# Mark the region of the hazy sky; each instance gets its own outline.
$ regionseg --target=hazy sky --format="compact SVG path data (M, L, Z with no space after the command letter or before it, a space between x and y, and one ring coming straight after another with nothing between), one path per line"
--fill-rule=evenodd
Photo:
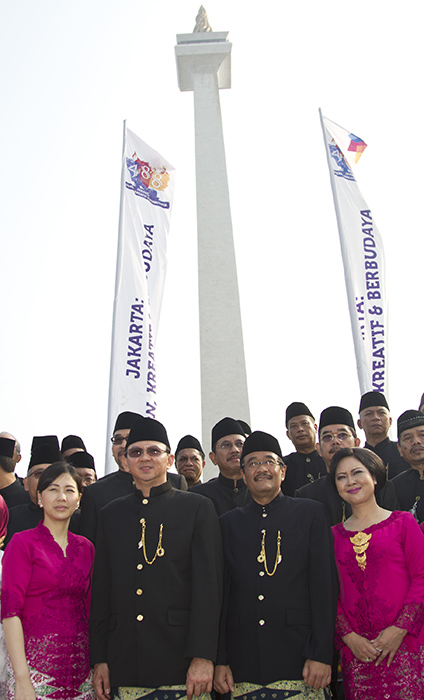
M32 435L79 433L103 472L119 203L122 122L177 168L177 181L169 243L169 259L157 348L158 418L166 424L173 447L186 432L200 436L200 414L193 109L193 95L178 90L174 51L177 33L192 32L200 1L90 0L0 0L0 183L1 289L3 330L0 357L1 398L0 429L13 432L23 444L22 474L28 463ZM292 451L284 429L284 410L291 401L305 401L317 417L326 405L341 404L357 415L359 392L337 229L318 110L365 140L368 145L355 173L384 241L389 309L389 397L394 421L404 409L417 408L424 385L421 298L424 243L422 232L423 170L420 149L423 119L421 19L416 1L344 4L333 0L255 4L209 0L205 6L214 31L229 31L232 51L232 90L220 91L244 332L252 427L277 434L284 452ZM217 332L226 333L225 319Z

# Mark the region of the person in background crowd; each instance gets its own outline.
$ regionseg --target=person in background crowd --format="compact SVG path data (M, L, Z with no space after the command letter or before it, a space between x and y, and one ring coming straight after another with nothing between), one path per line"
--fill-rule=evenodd
M122 462L126 447L126 442L132 424L141 417L140 414L127 411L118 415L115 424L112 439L112 454L119 470L109 474L85 489L84 496L81 501L81 512L79 525L80 533L95 544L100 509L113 500L129 494L132 489L133 478L125 469Z
M336 637L341 655L346 700L417 700L424 697L423 679L424 641L424 557L423 534L411 514L398 511L392 512L379 507L374 494L384 485L386 478L385 464L374 452L363 448L345 448L335 454L331 463L330 477L341 498L350 505L352 514L346 521L333 527L336 560L340 585L340 592L336 631Z
M421 411L407 410L398 418L398 444L400 454L408 464L410 468L393 479L393 484L395 488L401 510L411 512L420 524L424 521L424 415Z
M16 476L14 472L15 468L15 440L1 436L0 441L0 494L4 499L9 509L16 505L23 503L29 502L29 497L21 482Z
M81 478L82 493L86 487L94 484L97 480L97 474L96 474L94 458L90 454L85 451L79 451L74 453L66 460L74 466Z
M75 452L82 451L86 452L86 448L84 443L81 437L74 435L67 435L62 441L60 451L61 451L62 457L65 461L69 461L69 457L75 453Z
M222 547L218 521L212 503L207 499L190 492L183 492L172 488L166 472L173 464L166 428L153 418L141 418L132 425L122 463L129 470L136 487L131 494L107 505L100 511L93 585L90 644L91 663L94 667L94 686L99 700L130 698L134 700L151 695L158 700L173 700L186 695L188 699L211 691L222 597Z
M244 505L252 499L243 480L240 467L240 458L245 438L244 428L234 419L227 417L221 420L212 428L211 444L212 450L209 454L210 459L219 469L219 475L202 484L193 487L193 492L201 494L212 500L216 511L219 516L231 509Z
M31 455L35 448L45 445L50 445L56 449L60 452L58 437L55 435L45 435L41 436L34 436L32 440L31 449Z
M284 461L287 467L286 476L282 484L283 493L290 496L294 496L295 491L299 488L318 479L326 474L325 464L316 447L318 426L316 425L314 416L306 405L300 402L295 402L286 407L286 420L287 436L293 444L296 451L284 457Z
M94 700L88 649L88 622L91 575L94 558L94 546L84 538L68 532L70 518L78 506L80 495L80 479L74 468L66 462L55 462L41 473L38 485L38 499L45 518L33 529L15 534L4 553L1 604L1 613L10 662L7 677L8 698L31 700Z
M189 488L201 482L201 477L205 464L205 454L199 441L194 437L189 434L180 439L175 452L175 463L177 472L185 477Z
M420 400L419 411L423 412L424 414L424 393L423 393Z
M15 464L15 467L20 462L21 458L21 449L20 444L13 435L5 431L0 433L0 437L8 438L14 441L15 442L15 446L14 451L12 458Z
M245 437L247 438L252 432L250 425L245 421L240 419L236 419L239 424L242 428L244 432Z
M341 522L351 515L350 505L339 496L332 486L329 476L331 462L333 455L344 447L359 447L360 441L356 435L353 417L347 409L336 406L332 406L323 410L320 417L318 449L326 464L327 474L320 479L297 490L295 494L296 497L311 498L326 504L331 526ZM387 482L384 487L378 494L378 501L381 506L390 510L395 510L399 505L392 482Z
M383 393L372 391L364 394L361 398L359 410L359 418L357 423L359 428L364 430L366 437L366 441L364 447L371 450L379 455L386 467L387 471L388 479L391 479L400 473L408 469L409 465L400 456L397 443L389 439L388 435L392 420L390 416L388 403Z
M247 506L229 511L220 518L223 540L226 575L219 651L214 682L215 690L220 693L232 692L232 698L256 697L279 700L288 697L317 699L330 697L326 689L330 682L337 595L337 587L332 540L327 514L322 504L308 500L287 498L281 491L281 482L286 472L279 443L272 435L256 430L246 439L241 456L243 475L253 499Z

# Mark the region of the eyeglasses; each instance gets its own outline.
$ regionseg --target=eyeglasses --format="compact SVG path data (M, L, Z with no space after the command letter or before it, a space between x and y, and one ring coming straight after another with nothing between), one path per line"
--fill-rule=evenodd
M230 441L225 441L215 446L223 450L228 450L232 448L233 446L240 450L242 450L244 443L244 441L240 440L238 440L233 443L229 442Z
M342 442L352 437L352 435L346 432L341 432L335 435L331 434L326 434L320 438L320 441L328 444L332 442L336 439L341 442Z
M164 450L153 446L151 446L144 449L140 448L129 448L125 455L131 459L136 459L141 457L145 452L149 456L154 458L159 456L164 453L168 453L168 450Z
M111 442L115 445L121 445L122 443L127 441L127 437L125 437L121 435L119 435L111 437Z
M38 479L39 479L44 470L45 469L37 469L39 470L35 470L27 475L29 479L29 477L34 477Z
M253 461L242 465L246 469L251 469L253 470L257 468L262 465L266 465L267 467L274 468L278 466L281 467L285 465L282 462L273 460L271 459L267 459L269 460L259 461Z

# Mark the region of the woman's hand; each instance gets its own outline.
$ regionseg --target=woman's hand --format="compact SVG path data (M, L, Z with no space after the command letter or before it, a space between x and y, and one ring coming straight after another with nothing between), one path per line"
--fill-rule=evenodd
M397 651L408 631L392 625L381 632L376 639L372 641L372 643L379 655L376 665L377 667L388 655L387 665L389 667Z
M15 679L15 692L14 696L15 700L36 700L36 696L34 688L28 675L28 677L24 679Z
M370 662L374 661L378 658L379 654L372 642L354 632L352 632L342 637L342 641L350 648L355 657L364 662Z

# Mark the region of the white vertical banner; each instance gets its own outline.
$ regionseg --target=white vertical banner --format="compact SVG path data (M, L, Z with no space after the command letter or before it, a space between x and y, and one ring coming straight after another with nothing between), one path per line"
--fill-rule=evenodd
M373 219L371 210L365 201L359 189L353 170L353 166L348 159L354 155L356 164L367 145L362 140L323 116L320 109L320 115L337 218L356 359L358 377L361 394L371 391L378 391L388 395L387 352L387 310L385 286L384 252L381 238Z
M167 242L175 183L175 169L160 155L129 130L124 122L124 138L121 181L121 197L112 338L108 415L108 439L111 436L117 415L126 410L153 417L157 414L155 348L167 263ZM110 457L110 439L106 451L106 472L116 469Z

